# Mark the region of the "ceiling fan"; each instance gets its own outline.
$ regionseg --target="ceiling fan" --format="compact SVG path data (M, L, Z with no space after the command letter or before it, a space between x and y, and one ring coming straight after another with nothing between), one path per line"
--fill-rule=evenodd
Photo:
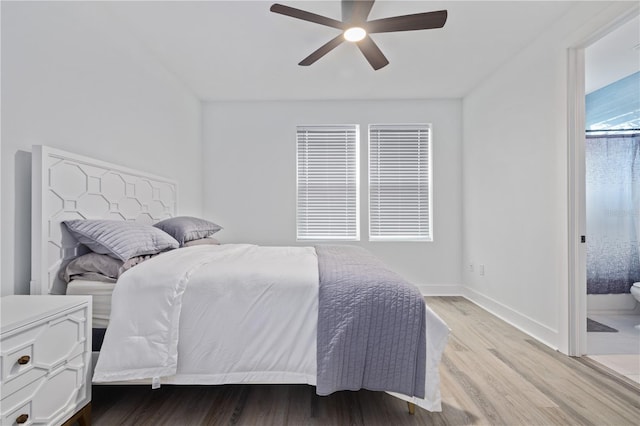
M387 65L389 62L382 52L368 34L378 33L442 28L447 20L447 11L443 10L392 17L368 21L367 19L375 0L342 0L342 21L337 20L302 10L276 3L271 6L270 11L295 18L339 29L343 32L322 46L300 62L300 66L309 66L338 46L345 40L354 42L374 69L377 70Z

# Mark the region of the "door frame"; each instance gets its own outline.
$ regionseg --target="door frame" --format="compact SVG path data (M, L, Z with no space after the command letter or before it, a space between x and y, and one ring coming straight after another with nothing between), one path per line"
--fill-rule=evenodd
M640 5L627 11L580 42L568 49L567 127L568 145L567 155L568 159L568 300L568 355L573 356L587 355L587 333L586 328L587 306L586 270L586 244L580 239L586 235L585 172L585 106L586 102L585 81L585 48L640 14Z
M569 277L568 312L569 331L568 336L568 356L580 356L586 353L586 244L581 242L581 237L586 235L585 172L585 105L586 101L585 84L585 45L568 49L568 203L568 213L569 217L568 236Z

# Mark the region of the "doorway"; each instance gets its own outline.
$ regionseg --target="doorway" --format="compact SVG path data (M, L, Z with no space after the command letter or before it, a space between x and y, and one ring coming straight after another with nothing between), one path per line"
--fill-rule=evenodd
M639 202L633 199L632 186L638 194L640 163L634 163L640 141L640 90L633 90L640 81L640 21L636 11L634 15L627 17L609 29L608 33L582 48L570 50L570 66L578 77L570 87L570 165L570 284L569 354L576 356L586 355L631 380L640 383L640 329L635 328L635 322L640 323L640 306L628 291L640 272L640 256L638 245L640 238Z

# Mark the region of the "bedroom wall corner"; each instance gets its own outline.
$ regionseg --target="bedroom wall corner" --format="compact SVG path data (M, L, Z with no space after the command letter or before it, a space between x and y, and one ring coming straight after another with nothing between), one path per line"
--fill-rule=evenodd
M567 354L568 348L568 147L567 136L568 50L626 10L636 6L631 2L576 2L568 11L535 40L463 99L463 281L465 297L492 312L551 347Z
M179 214L202 215L202 173L201 104L191 91L160 63L101 2L1 2L1 140L1 235L1 295L28 294L30 277L30 154L32 145L41 144L178 180Z

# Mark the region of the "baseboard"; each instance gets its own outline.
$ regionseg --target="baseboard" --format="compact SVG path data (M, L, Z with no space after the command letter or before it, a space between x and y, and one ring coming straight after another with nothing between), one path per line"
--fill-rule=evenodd
M468 287L462 287L462 294L465 298L525 333L531 336L542 343L556 350L558 349L559 331L544 325L533 319L516 311L505 305Z
M423 296L462 296L462 285L454 284L442 284L438 285L430 284L416 284Z

